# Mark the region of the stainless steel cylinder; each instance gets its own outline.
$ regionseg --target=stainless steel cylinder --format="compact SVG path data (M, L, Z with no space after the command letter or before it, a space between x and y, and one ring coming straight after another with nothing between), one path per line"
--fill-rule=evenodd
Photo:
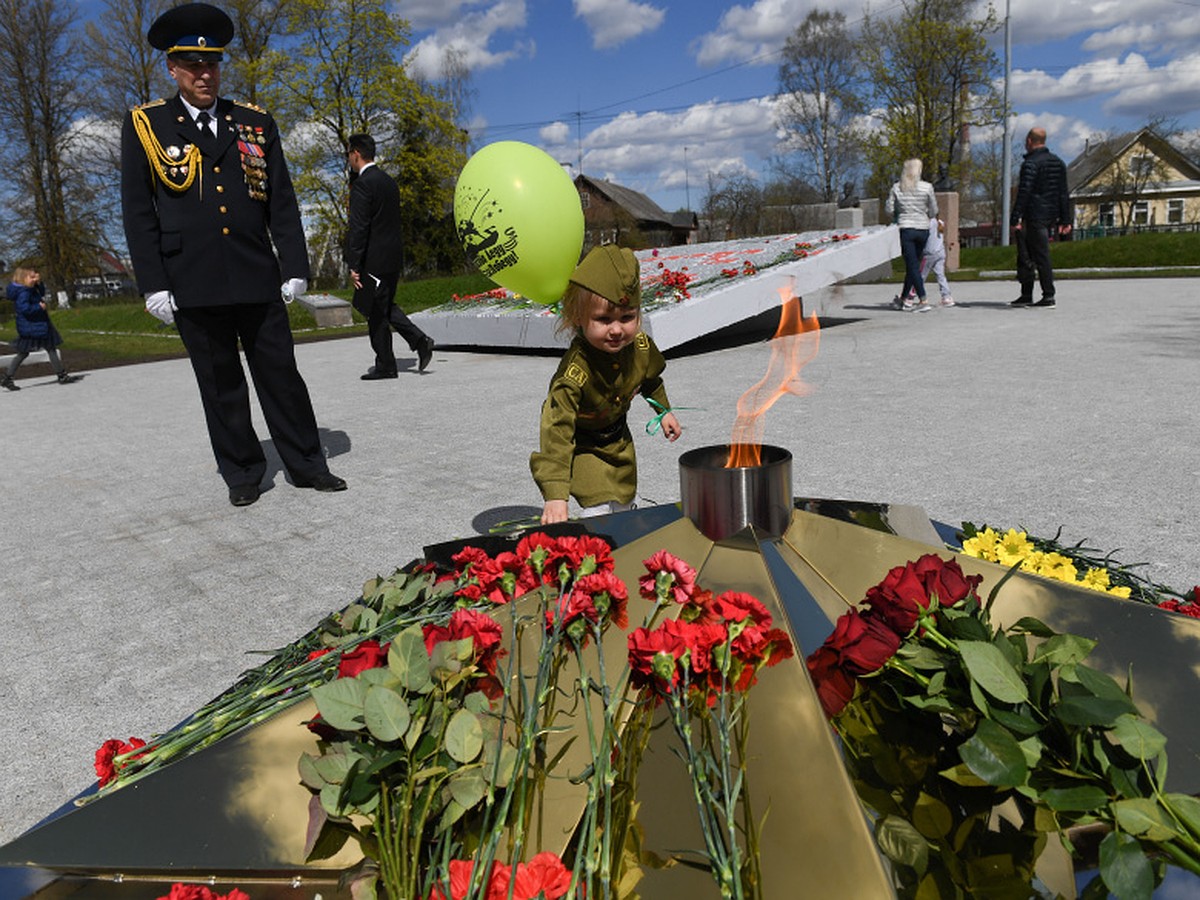
M790 523L792 508L792 454L786 449L764 444L761 449L761 465L755 466L725 468L730 452L730 444L691 449L680 456L682 511L710 540L721 540L752 524L764 536L776 537L784 533Z

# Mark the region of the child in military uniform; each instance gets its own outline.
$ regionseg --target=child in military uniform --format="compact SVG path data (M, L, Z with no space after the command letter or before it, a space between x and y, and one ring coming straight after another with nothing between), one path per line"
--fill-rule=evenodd
M575 337L558 366L541 411L540 449L530 456L531 471L545 501L541 520L544 525L567 520L569 496L574 496L582 508L581 515L600 515L632 508L637 481L635 448L626 417L635 394L641 393L661 415L662 433L671 442L681 435L681 427L670 408L662 378L666 361L649 336L641 331L639 264L630 250L608 245L591 250L573 273L562 306L560 330L575 330Z

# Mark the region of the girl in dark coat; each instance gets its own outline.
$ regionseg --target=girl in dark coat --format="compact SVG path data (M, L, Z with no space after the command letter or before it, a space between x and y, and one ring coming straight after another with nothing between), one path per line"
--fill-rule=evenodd
M14 272L12 281L7 288L7 297L16 305L16 322L18 337L16 344L17 353L10 362L6 372L0 375L0 385L11 391L21 390L12 379L21 364L32 351L41 349L46 351L60 384L69 384L80 380L81 376L69 375L64 368L56 348L62 343L62 339L50 320L44 298L45 289L36 270L18 267Z

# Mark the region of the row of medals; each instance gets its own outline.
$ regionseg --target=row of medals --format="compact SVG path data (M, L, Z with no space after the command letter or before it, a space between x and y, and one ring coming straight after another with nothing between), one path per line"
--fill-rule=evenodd
M245 180L250 198L265 201L267 197L265 189L267 181L266 159L241 150L240 154ZM164 174L181 181L187 177L190 167L185 163L163 167ZM182 149L173 145L166 148L166 155L173 160L186 159L192 149L192 144L187 144ZM263 136L252 131L248 128L239 128L239 140L260 144L266 143Z

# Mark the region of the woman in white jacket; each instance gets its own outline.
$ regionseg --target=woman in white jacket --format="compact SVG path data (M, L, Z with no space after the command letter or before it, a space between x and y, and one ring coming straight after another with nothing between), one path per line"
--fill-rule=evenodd
M921 179L922 165L921 159L909 159L904 162L900 180L893 185L886 201L885 210L899 227L901 252L905 267L905 280L899 298L908 297L910 289L914 290L919 301L918 309L930 309L926 301L926 291L920 268L922 253L929 234L929 220L938 216L938 207L932 184ZM903 301L903 308L912 309L907 301Z

